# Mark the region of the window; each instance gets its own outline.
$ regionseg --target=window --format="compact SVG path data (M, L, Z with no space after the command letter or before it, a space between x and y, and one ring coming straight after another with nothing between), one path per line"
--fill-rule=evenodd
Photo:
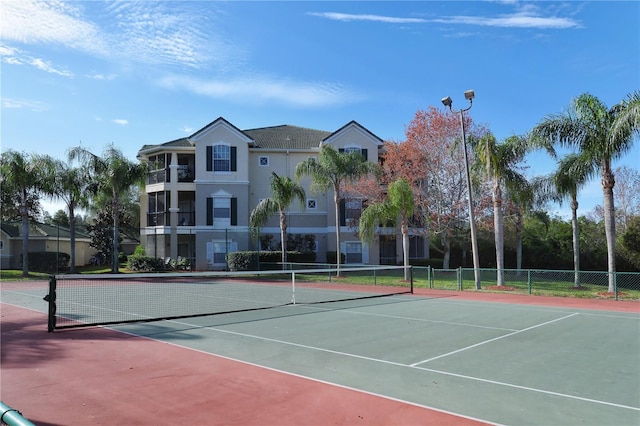
M425 241L424 237L420 236L409 236L409 258L416 259L423 259L425 256Z
M347 221L359 220L361 215L362 207L362 199L348 199L345 204L345 216Z
M365 161L369 160L368 159L368 150L366 149L362 149L361 147L357 146L347 146L344 148L339 148L339 152L348 154L352 152L356 152L361 153Z
M259 166L269 166L269 157L267 156L260 156L258 162Z
M230 147L227 145L215 145L213 148L213 171L230 171Z
M361 153L362 151L363 150L359 147L352 146L350 147L345 147L344 150L345 153L357 152Z
M237 225L237 199L230 197L212 197L207 199L207 225L216 228L224 228Z
M226 264L226 253L237 252L237 242L231 241L217 241L213 240L213 241L207 243L207 259L209 264L215 265L219 265Z
M149 167L147 184L152 184L166 182L170 182L170 174L168 165L170 161L170 154L158 154L160 155L150 156L148 159Z
M148 194L148 205L147 220L148 226L159 226L168 225L165 214L166 214L167 206L170 205L170 193L161 191L162 192L157 192Z
M317 203L315 199L307 199L307 209L311 209L312 210L317 208Z
M213 226L228 226L230 222L230 211L231 207L229 198L213 198Z
M216 172L225 172L236 171L236 164L237 148L224 143L219 143L212 146L207 146L206 170Z
M346 244L345 263L362 263L362 242L347 242Z
M350 199L342 199L340 202L340 226L357 226L361 213L363 205L362 199L356 198Z

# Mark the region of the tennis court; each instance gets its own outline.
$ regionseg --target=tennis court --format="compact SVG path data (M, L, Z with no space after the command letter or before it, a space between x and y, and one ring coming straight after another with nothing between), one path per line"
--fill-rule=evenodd
M46 332L46 303L41 300L46 291L46 283L33 284L3 284L2 301L8 313L19 307L41 312L41 332L50 344L60 341L76 343L91 332L91 345L101 344L100 333L110 345L128 345L135 340L148 349L148 359L154 359L164 350L171 350L170 361L174 366L197 355L200 374L204 375L224 363L227 370L236 372L221 385L229 392L244 384L243 393L253 399L232 419L221 417L221 404L199 405L199 418L190 424L471 424L479 423L515 425L640 425L640 307L636 302L584 301L569 299L564 302L547 298L433 291L315 304L290 304L273 308L149 322L111 325L109 329L95 328ZM132 404L149 402L149 392L158 391L159 382L146 376L138 377L137 393L129 395L126 402L105 390L109 409L114 417ZM4 382L15 373L11 357L3 344L3 398L8 387L20 384ZM183 383L193 383L195 378L182 370L165 383L183 390ZM169 424L161 409L155 418L146 411L147 418L128 423L145 424ZM27 418L33 401L4 401L22 411ZM198 395L211 394L213 384L195 381ZM34 332L28 327L10 334L12 339L21 339ZM281 392L284 399L264 405L260 402ZM275 420L266 413L250 413L253 407L283 416ZM281 389L291 379L305 384L301 387ZM347 408L353 410L336 420L334 412ZM11 319L3 313L3 336ZM438 420L434 413L458 416ZM97 358L95 368L109 360ZM106 376L103 388L112 389ZM39 361L44 369L47 361L44 356ZM163 371L154 371L153 377L163 376ZM82 424L74 421L49 424ZM80 387L83 383L80 377L74 377ZM263 383L256 377L268 375ZM177 404L171 411L185 408Z

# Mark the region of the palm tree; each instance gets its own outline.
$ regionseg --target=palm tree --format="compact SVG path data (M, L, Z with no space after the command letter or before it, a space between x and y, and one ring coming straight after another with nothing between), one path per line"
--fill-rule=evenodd
M88 189L92 181L86 168L75 168L64 162L59 160L53 160L52 168L54 175L55 186L53 190L53 197L64 201L68 210L69 217L70 239L70 273L75 273L75 230L76 218L75 214L76 208L88 207Z
M401 178L392 182L388 188L388 196L386 200L382 202L369 205L362 213L359 223L359 235L362 241L372 242L378 224L396 220L400 217L401 232L403 240L403 250L404 280L410 280L408 268L409 264L409 218L413 215L414 205L413 193L410 184L405 180Z
M529 186L527 178L516 170L518 163L523 160L528 148L525 138L514 136L508 138L502 143L498 144L493 134L486 134L479 142L476 147L477 152L478 164L484 166L486 175L491 181L494 216L494 237L496 249L497 286L504 286L504 232L503 193L505 189L510 193L516 193L523 190Z
M570 200L571 216L573 247L574 267L574 287L579 289L580 285L579 273L580 267L579 230L577 211L579 206L577 198L578 190L588 181L590 169L590 163L581 162L581 157L576 154L569 154L559 162L557 170L551 175L542 178L537 181L537 185L546 196L546 197L560 202L567 196Z
M340 276L341 250L339 212L340 203L342 199L341 192L342 184L351 181L355 181L368 174L377 171L377 165L366 160L359 151L353 151L348 153L340 152L331 145L323 144L320 149L319 159L310 158L297 164L295 171L295 176L298 180L303 176L312 176L311 191L318 192L325 190L333 189L335 209L336 231L336 249L337 275Z
M22 276L26 278L29 274L28 250L29 246L29 223L32 215L39 210L39 195L50 193L50 182L45 177L47 173L47 157L27 154L11 150L2 153L0 164L0 172L3 193L11 193L14 200L18 204L18 208L21 219L22 233Z
M612 161L619 158L630 149L639 130L640 96L637 91L625 100L610 109L596 97L587 93L581 95L574 99L566 113L550 115L544 118L532 131L533 136L561 146L577 147L582 160L590 165L588 176L595 175L600 169L603 199L605 230L607 245L607 258L609 277L608 292L615 292L615 230L613 189L616 183L612 169Z
M287 258L287 219L286 210L295 199L298 199L301 208L305 208L306 195L303 188L289 177L280 177L274 171L272 173L270 184L271 197L263 199L254 209L250 214L249 224L254 233L259 233L258 228L266 223L271 216L278 213L281 232L282 260L282 264L283 270L286 266Z
M131 186L143 182L147 169L146 164L134 163L124 157L121 151L110 144L101 157L80 146L72 148L68 154L69 160L79 160L94 176L91 193L102 194L108 198L113 208L113 240L112 263L112 272L117 274L118 270L119 226L119 213L122 207L122 197Z

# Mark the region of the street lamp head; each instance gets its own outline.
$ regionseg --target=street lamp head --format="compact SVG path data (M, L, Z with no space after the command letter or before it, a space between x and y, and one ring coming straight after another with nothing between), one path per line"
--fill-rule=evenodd
M452 99L448 96L444 98L443 97L441 101L445 107L447 107L451 108L452 103Z
M475 96L474 90L468 90L464 92L465 99L471 101Z

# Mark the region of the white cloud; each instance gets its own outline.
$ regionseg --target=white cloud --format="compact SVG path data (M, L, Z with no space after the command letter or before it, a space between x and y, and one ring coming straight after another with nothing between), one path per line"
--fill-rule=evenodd
M98 28L92 23L80 17L80 10L68 3L59 1L44 1L23 0L19 1L3 1L3 9L0 15L0 39L27 44L49 43L62 44L77 49L93 52L104 52L106 48L106 42L99 34Z
M196 94L231 101L254 103L275 102L297 106L312 107L350 103L361 100L361 96L354 94L343 88L339 84L299 82L256 77L252 78L242 78L215 80L205 80L181 76L170 76L159 80L158 84L165 88L186 90Z
M48 109L47 105L42 102L38 101L20 99L2 98L2 107L8 109L28 109L35 112L40 112L44 111Z
M212 20L202 12L203 8L196 2L190 3L190 7L176 6L166 2L130 1L103 3L95 2L81 2L69 3L56 0L21 0L2 2L3 9L0 15L0 38L6 41L28 45L41 44L53 44L84 52L102 58L155 65L162 64L199 68L204 64L213 61L225 62L231 55L237 55L232 47L215 34L211 34ZM88 18L88 12L100 18L94 22ZM210 5L205 9L211 11Z
M124 119L115 119L112 121L116 124L121 125L126 125L128 124L128 120Z
M191 134L196 130L193 127L185 125L181 130L186 134Z
M71 72L59 69L50 64L50 62L37 58L32 58L29 64L43 71L71 78L74 76Z
M0 45L0 54L2 57L2 62L12 65L30 65L40 70L51 73L70 78L74 77L74 73L56 66L49 61L39 58L34 57L20 49L5 45Z
M365 14L348 14L332 12L318 13L308 13L311 15L344 22L355 21L366 21L407 24L414 23L418 24L425 23L437 23L467 25L513 28L563 29L580 27L580 23L572 19L552 16L548 17L540 16L535 12L535 9L524 7L522 12L494 17L472 16L455 16L431 19L413 18L405 18Z
M581 25L578 22L568 18L548 17L542 17L525 14L512 14L494 18L470 16L457 16L430 20L433 22L451 24L460 24L484 26L497 27L520 28L557 29L577 28Z
M113 80L118 77L117 76L116 74L106 74L96 73L86 74L87 79L88 78L98 80Z
M333 12L317 13L310 12L309 15L327 18L328 19L346 22L353 21L367 21L393 23L423 23L428 22L427 20L418 18L402 18L386 16L366 14L349 14Z

